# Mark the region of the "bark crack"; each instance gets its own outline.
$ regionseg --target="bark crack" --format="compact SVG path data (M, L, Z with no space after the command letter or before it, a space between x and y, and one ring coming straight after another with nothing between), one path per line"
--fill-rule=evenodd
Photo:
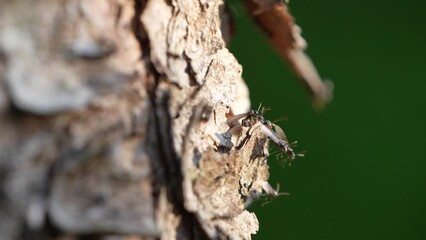
M187 211L183 205L184 199L183 200L182 181L183 179L180 164L181 160L175 150L172 135L173 129L172 122L172 118L169 112L170 93L166 89L173 86L173 84L163 88L167 81L162 80L165 76L157 71L150 57L151 55L150 50L151 44L143 25L140 19L146 6L142 4L136 4L136 8L140 7L135 17L136 28L135 29L135 35L145 37L138 37L142 51L145 51L144 55L147 56L144 60L145 64L149 66L149 70L150 78L156 83L149 85L152 87L148 89L150 102L153 110L152 115L151 127L156 132L150 136L158 139L154 148L158 150L152 157L154 168L154 179L156 188L154 192L155 203L158 207L159 196L161 188L165 188L167 193L167 199L173 207L173 212L181 217L180 225L176 228L177 234L190 233L192 236L186 236L187 239L208 239L200 226L197 219L193 213ZM168 57L180 57L171 53L167 51ZM172 22L170 21L167 30ZM170 43L166 43L168 48ZM192 75L189 71L188 76ZM138 0L135 2L143 2ZM171 33L167 31L167 35Z

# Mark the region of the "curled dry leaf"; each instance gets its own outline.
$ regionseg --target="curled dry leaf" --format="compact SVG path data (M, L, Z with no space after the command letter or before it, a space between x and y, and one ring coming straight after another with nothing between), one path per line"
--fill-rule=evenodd
M331 82L322 80L310 58L306 55L304 51L307 45L305 40L301 37L301 28L294 23L294 18L289 12L288 8L285 3L268 0L245 0L247 5L254 18L278 53L289 63L307 90L311 95L313 105L317 108L321 108L331 101L333 86Z

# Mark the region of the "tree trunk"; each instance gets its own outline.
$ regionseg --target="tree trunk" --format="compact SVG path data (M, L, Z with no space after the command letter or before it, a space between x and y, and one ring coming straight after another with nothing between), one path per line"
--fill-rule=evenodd
M242 68L227 48L223 39L228 37L222 0L201 1L187 0L77 0L0 0L0 239L248 239L259 229L256 216L244 209L268 187L267 144L266 137L256 130L240 150L232 146L237 142L226 121L227 114L247 111L249 107L248 92L241 76ZM242 126L236 137L245 136L247 129Z

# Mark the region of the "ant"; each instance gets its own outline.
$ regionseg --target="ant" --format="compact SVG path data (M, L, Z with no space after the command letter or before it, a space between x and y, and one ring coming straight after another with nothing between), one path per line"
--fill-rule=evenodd
M257 110L251 110L246 113L238 114L227 118L227 124L231 126L236 122L238 122L241 118L241 125L246 127L250 127L246 137L239 146L235 147L238 149L242 147L248 140L250 136L251 136L255 129L260 128L269 138L282 152L286 154L290 161L294 160L298 156L305 156L302 154L296 154L291 147L285 134L281 127L264 118ZM262 108L262 113L264 110Z
M267 197L272 198L277 198L278 196L285 195L291 195L287 192L279 192L280 186L278 183L276 189L273 188L269 183L265 181L262 185L262 187L265 192Z
M264 201L261 205L262 207L270 203L276 198L280 196L285 195L287 196L291 194L287 192L279 192L280 186L278 183L276 189L275 189L266 181L262 183L262 188L264 192L265 193L261 193L255 192L251 193L251 197L249 199L246 203L246 207L247 207L253 203L253 200L260 198L264 199Z

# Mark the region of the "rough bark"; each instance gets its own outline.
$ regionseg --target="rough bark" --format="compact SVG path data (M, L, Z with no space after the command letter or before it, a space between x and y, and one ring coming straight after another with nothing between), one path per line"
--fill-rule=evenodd
M0 239L249 239L258 229L258 222L255 215L244 208L262 194L262 188L268 187L267 144L266 137L258 130L240 150L231 147L248 131L243 127L236 135L231 133L226 121L226 114L243 112L249 109L248 91L241 77L242 68L225 46L226 26L221 21L223 2L219 0L204 1L186 0L108 0L36 0L0 0Z

